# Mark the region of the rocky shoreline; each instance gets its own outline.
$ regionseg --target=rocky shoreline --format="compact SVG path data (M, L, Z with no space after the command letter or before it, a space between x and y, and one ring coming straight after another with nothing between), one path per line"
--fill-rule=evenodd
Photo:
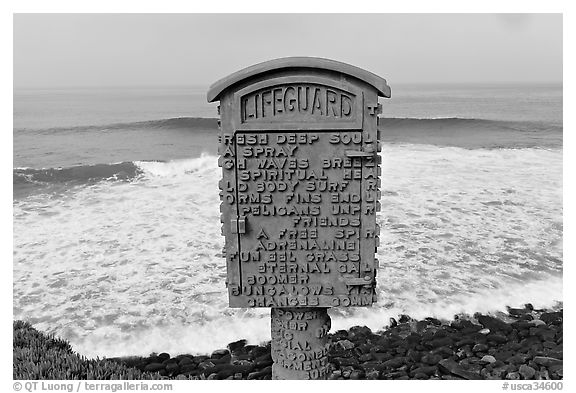
M369 328L357 326L332 333L329 355L329 379L384 379L388 380L425 379L448 380L453 379L476 380L484 379L509 380L563 380L563 311L536 310L528 303L523 309L508 308L508 314L501 317L477 314L472 317L460 316L451 321L443 321L433 318L415 320L407 316L401 316L397 321L392 319L388 328L374 333ZM129 357L108 359L127 366L168 379L271 379L272 367L270 343L263 345L247 345L246 340L239 340L208 355L180 355L172 357L167 353L153 354L148 357Z

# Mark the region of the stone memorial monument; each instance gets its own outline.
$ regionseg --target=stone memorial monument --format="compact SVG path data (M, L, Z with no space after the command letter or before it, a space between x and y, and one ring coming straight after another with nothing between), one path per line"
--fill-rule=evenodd
M344 63L321 58L293 57L272 60L243 69L215 82L206 94L209 102L220 101L219 163L223 173L220 185L222 232L224 236L229 305L236 308L271 307L273 379L325 379L327 375L328 334L330 327L329 307L371 306L376 300L375 287L378 264L375 255L379 233L375 215L380 209L380 169L378 115L381 111L378 97L390 97L390 89L385 80L375 74Z

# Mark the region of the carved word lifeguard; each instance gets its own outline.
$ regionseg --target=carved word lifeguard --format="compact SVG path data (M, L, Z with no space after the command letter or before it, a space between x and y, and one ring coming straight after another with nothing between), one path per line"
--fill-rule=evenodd
M270 117L288 117L295 114L301 117L321 116L343 118L351 117L355 96L341 90L320 85L306 84L291 84L259 90L242 98L242 121L247 121Z

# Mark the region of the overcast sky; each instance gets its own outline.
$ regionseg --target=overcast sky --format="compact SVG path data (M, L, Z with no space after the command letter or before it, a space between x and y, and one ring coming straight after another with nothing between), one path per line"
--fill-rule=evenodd
M346 62L367 69L394 83L503 82L562 82L562 14L250 14L17 14L14 18L14 87L73 87L90 86L209 85L218 79L247 66L273 58L289 56L318 56Z

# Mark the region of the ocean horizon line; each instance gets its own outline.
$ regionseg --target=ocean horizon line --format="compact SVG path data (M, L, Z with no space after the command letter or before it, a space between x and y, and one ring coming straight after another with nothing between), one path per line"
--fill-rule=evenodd
M187 83L181 84L148 84L106 85L75 85L67 86L57 85L35 86L13 86L13 91L63 90L104 89L102 90L129 89L137 90L142 89L176 89L185 88L204 89L208 90L210 85ZM563 81L469 81L424 81L420 82L416 81L402 81L392 83L397 86L415 87L419 86L428 87L438 87L443 86L456 87L460 86L475 87L485 87L512 86L516 87L521 86L528 86L559 87L563 86Z

